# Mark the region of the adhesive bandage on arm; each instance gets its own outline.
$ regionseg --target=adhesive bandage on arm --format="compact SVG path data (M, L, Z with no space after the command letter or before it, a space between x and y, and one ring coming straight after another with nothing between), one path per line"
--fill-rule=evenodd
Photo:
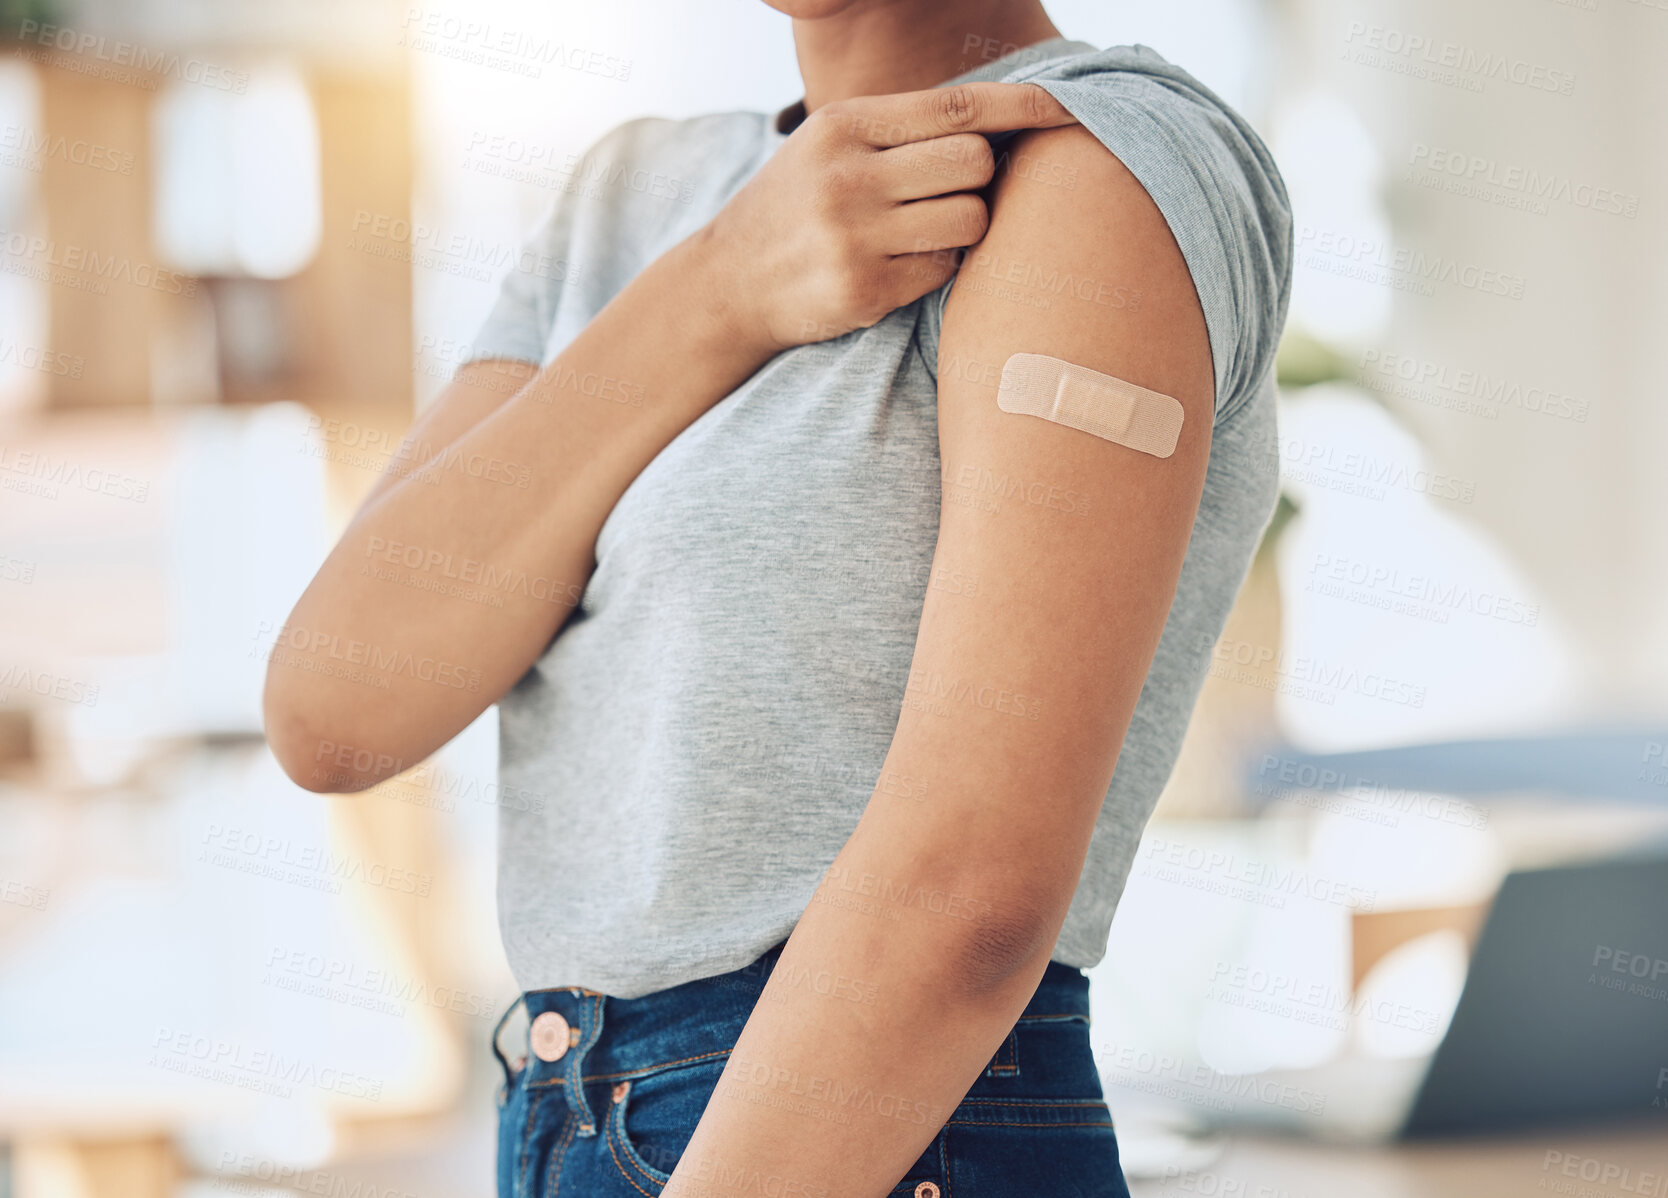
M1180 401L1099 372L1046 355L1015 353L1005 363L997 395L998 408L1007 412L1037 416L1164 459L1173 455L1185 417Z

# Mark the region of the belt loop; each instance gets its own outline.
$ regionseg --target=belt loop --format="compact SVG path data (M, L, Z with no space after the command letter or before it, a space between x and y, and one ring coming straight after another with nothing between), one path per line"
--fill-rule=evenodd
M517 1008L524 1005L525 994L516 997L497 1022L492 1033L490 1043L493 1054L498 1061L504 1074L506 1090L514 1083L514 1072L499 1047L499 1037L503 1028Z
M600 1036L603 1024L603 994L576 988L574 992L578 1002L578 1043L565 1057L565 1081L564 1088L569 1107L578 1124L576 1135L580 1137L591 1137L597 1135L597 1126L584 1091L583 1072L587 1053Z
M1019 1075L1019 1065L1017 1055L1017 1023L996 1053L986 1071L986 1077L1012 1077Z

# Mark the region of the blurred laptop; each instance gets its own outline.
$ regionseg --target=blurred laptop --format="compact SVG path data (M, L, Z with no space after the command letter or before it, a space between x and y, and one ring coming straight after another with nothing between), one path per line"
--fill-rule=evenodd
M1668 859L1628 859L1513 872L1504 879L1480 934L1453 1018L1435 1053L1413 1061L1349 1058L1321 1067L1258 1076L1325 1096L1319 1112L1260 1103L1234 1112L1233 1125L1291 1129L1324 1138L1364 1141L1451 1136L1646 1114L1654 1109L1668 1117Z

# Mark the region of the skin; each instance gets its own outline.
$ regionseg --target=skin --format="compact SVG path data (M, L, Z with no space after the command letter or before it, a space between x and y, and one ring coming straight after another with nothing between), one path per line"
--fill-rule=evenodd
M624 488L663 445L782 347L866 325L952 277L956 255L922 251L923 237L948 245L974 245L946 308L938 367L940 444L945 492L933 574L978 577L974 596L929 585L905 701L883 773L926 780L928 803L878 785L818 898L863 890L865 878L945 897L953 914L895 902L896 919L877 918L857 903L809 903L665 1192L678 1198L724 1193L723 1176L779 1177L804 1194L882 1196L924 1150L997 1049L1040 981L1081 873L1090 837L1175 590L1207 468L1214 401L1212 364L1202 311L1180 251L1152 200L1118 160L1033 88L965 88L892 95L966 70L969 31L1017 46L1055 35L1034 4L984 2L953 8L936 0L790 4L811 116L709 227L648 267L553 364L629 378L646 388L642 408L602 403L560 388L561 369L516 367L484 363L463 372L412 436L529 464L533 485L517 489L437 468L379 486L294 611L292 625L469 662L482 673L478 692L395 676L385 691L310 671L302 651L269 669L266 712L273 750L292 777L314 789L323 747L344 742L383 754L351 779L367 787L442 745L519 677L556 632L569 609L546 601L510 602L483 621L472 605L364 577L359 569L374 538L401 540L582 585L597 530ZM1186 415L1176 453L1164 460L995 405L1000 367L1013 352L1048 353L1179 399ZM922 148L923 138L1025 127L976 209L995 164L967 138ZM831 1120L832 1100L789 1105L774 1098L823 1092L812 1079L890 1099ZM844 1002L791 982L807 972L851 979L876 994L873 1004ZM991 501L977 480L1004 476L1039 484L1062 502ZM1026 698L989 707L935 697L946 682ZM851 52L864 44L907 47L907 60ZM638 342L634 329L661 326L653 346ZM968 173L946 181L945 160ZM1061 289L1065 274L1093 285Z
M808 112L840 99L928 89L1021 47L1061 36L1039 3L1006 0L767 0L770 5L794 18L794 38Z

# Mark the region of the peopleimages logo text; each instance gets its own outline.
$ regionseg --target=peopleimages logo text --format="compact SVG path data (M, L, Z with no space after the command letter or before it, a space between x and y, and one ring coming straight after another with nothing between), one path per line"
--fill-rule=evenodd
M1564 96L1572 96L1575 85L1575 74L1495 51L1484 51L1458 43L1360 21L1351 21L1344 40L1347 46L1366 50L1425 67L1455 72L1473 77L1474 82L1491 79Z
M222 66L170 52L151 49L123 40L25 18L18 25L18 42L33 42L42 47L113 66L131 68L142 73L154 73L173 80L241 94L248 90L248 72L230 70Z

